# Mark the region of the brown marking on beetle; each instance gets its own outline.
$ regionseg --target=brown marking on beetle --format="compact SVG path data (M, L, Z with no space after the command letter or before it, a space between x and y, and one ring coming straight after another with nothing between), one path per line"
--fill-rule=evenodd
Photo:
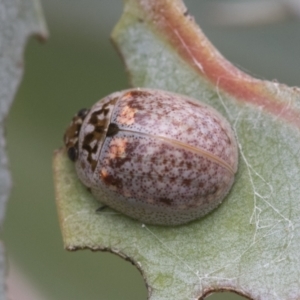
M82 149L87 151L88 155L87 159L90 164L93 171L95 170L97 163L97 159L96 161L93 157L93 155L97 153L99 148L99 141L103 139L104 139L105 133L103 130L103 125L98 125L100 126L95 126L95 130L92 132L87 134L84 139L82 146ZM96 143L92 146L91 146L95 140L96 140Z
M94 126L93 132L86 134L82 143L82 149L86 150L88 154L87 161L90 163L92 171L94 171L97 165L97 160L92 157L99 151L99 147L103 146L99 142L105 138L106 134L106 130L110 121L107 116L110 111L109 105L114 105L118 98L113 98L108 102L102 105L101 109L94 111L89 118L88 123ZM90 145L95 144L92 146Z
M106 114L108 114L110 110L108 109L103 109L103 115L106 116L108 115Z
M186 164L186 168L189 170L193 168L191 167L193 167L191 162L187 162Z
M142 90L140 90L136 89L138 90L133 90L129 91L123 95L124 99L133 98L144 97L148 97L153 95L148 91Z
M94 111L91 115L89 120L89 124L91 124L95 126L96 124L97 126L98 120L98 115L100 114L99 109L98 111Z
M168 198L162 197L158 199L159 201L167 205L172 205L173 200Z
M191 127L189 127L186 129L186 133L190 135L191 133L192 135L192 133L195 129Z
M198 186L199 188L203 188L204 187L204 183L202 182L200 182Z
M183 179L182 184L186 186L190 186L192 181L194 180L191 179Z
M152 156L150 160L152 164L156 164L155 163L157 160L157 158L153 156L153 158Z
M179 167L183 167L185 164L185 163L182 159L179 164Z
M130 100L127 100L127 105L130 107L139 111L141 111L145 109L142 100L141 102L141 98L145 98L149 97L150 94L148 92L142 91L132 91L130 94ZM127 98L129 97L128 95Z
M119 149L111 149L109 150L115 153L114 157L109 160L109 165L110 167L120 169L126 162L130 162L132 159L132 154L136 148L138 144L138 141L128 143L127 140L125 141L124 138L118 140L120 141L116 143L118 145ZM142 161L142 156L139 156L140 161ZM121 141L124 141L124 143L121 143Z
M123 157L116 157L114 160L110 160L110 161L109 165L114 167L118 169L122 167L126 162L130 162L132 160L131 158L127 156L128 157L121 158Z
M100 174L104 183L109 186L112 187L116 187L118 189L122 189L123 185L123 181L122 179L109 174L106 174L104 177L101 172Z
M91 166L91 169L94 171L97 165L97 160L93 159L92 155L96 153L97 153L98 145L96 144L93 148L88 144L86 144L82 146L82 149L87 151L88 155L87 160Z
M96 168L97 164L97 160L92 159L90 165L91 163L91 168L93 172Z
M99 126L96 126L94 130L96 133L101 134L101 137L105 132L105 126L101 125L97 125Z
M75 145L77 143L78 139L79 130L80 130L82 124L82 120L76 116L72 119L72 121L70 125L67 129L64 136L64 142L67 148L68 148Z
M208 167L207 166L203 166L201 169L202 172L206 172Z
M81 127L84 119L90 110L88 109L81 109L73 118L71 123L67 129L65 133L63 138L67 151L69 158L74 162L77 160L78 156L78 138Z
M84 149L85 147L90 145L95 138L95 136L94 132L90 132L92 133L89 133L85 136L83 146Z
M177 179L177 177L170 177L169 180L171 184L175 183Z
M139 155L136 160L137 163L142 163L143 159L144 158L140 155Z
M117 121L125 125L140 124L147 119L147 114L141 112L145 111L145 107L143 103L143 98L145 99L151 95L148 91L134 90L135 91L130 91L126 93L122 96L121 101L122 99L125 103L124 107L121 108Z

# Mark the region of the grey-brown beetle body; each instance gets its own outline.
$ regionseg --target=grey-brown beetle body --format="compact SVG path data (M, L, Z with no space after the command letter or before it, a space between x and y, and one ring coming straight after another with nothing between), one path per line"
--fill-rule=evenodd
M232 130L228 122L214 109L189 97L159 90L143 89L138 88L113 93L99 101L89 110L82 110L74 118L66 132L64 139L69 156L75 163L77 173L82 183L90 189L93 195L103 203L124 214L147 224L176 225L183 224L203 216L218 206L231 188L237 168L238 158L237 144Z

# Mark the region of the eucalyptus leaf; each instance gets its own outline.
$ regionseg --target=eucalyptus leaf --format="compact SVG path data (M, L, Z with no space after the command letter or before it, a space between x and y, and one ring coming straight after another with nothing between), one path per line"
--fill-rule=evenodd
M300 206L299 202L300 100L300 90L272 82L257 80L240 71L222 57L203 34L180 0L126 0L122 17L113 32L113 40L122 56L134 86L158 88L188 95L212 106L227 118L235 132L239 147L239 167L234 186L221 206L204 218L182 226L173 227L153 226L140 223L109 209L96 214L99 204L79 182L72 163L68 159L64 149L56 151L54 158L55 182L58 208L65 247L70 250L86 248L94 250L107 250L129 259L139 268L146 280L150 300L175 299L197 299L218 290L231 290L253 299L300 299L300 245L299 224Z

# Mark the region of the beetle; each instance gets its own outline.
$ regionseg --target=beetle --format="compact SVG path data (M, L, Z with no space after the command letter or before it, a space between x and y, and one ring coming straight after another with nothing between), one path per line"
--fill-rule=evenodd
M106 205L128 216L144 223L170 226L183 224L204 216L218 206L226 196L233 184L238 165L238 149L234 133L228 121L212 107L186 96L156 89L134 88L113 93L100 100L89 109L81 110L75 115L64 136L65 147L69 157L75 164L76 171L81 182L90 189L94 197Z

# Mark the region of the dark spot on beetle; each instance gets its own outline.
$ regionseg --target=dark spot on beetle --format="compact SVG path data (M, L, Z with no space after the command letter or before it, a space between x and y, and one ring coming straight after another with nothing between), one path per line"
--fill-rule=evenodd
M181 167L186 163L184 161L180 161L179 166L180 167Z
M117 124L113 123L110 123L106 134L107 137L111 137L115 135L119 132L119 128Z
M98 122L98 117L97 117L99 113L99 111L94 111L96 112L93 112L90 118L89 123L93 124L91 125L96 125Z
M171 177L169 178L170 182L171 183L175 183L177 178L178 177Z
M182 184L183 182L183 185L187 186L191 186L190 185L192 181L192 179L183 179Z
M90 110L85 108L84 108L80 110L79 110L77 114L77 116L83 120L84 120L84 119Z
M108 103L107 103L104 105L103 106L98 112L97 110L97 114L101 115L102 114L105 116L107 116L110 110L109 108L105 108L110 104Z
M115 157L115 158L109 161L109 165L114 168L121 168L126 162L131 161L131 158L129 157Z
M91 133L87 134L84 138L84 143L83 147L84 147L91 143L94 139L94 133Z
M134 97L132 98L141 97L147 97L152 94L147 91L137 90L133 90L129 92L128 95L129 96Z
M164 168L164 172L167 173L169 173L171 171L170 167L166 166Z
M87 151L88 155L87 160L91 166L92 170L94 171L97 165L97 162L94 158L93 160L92 154L95 154L97 152L98 148L98 144L96 144L93 148L88 144L83 144L82 147L83 150Z
M188 10L186 10L183 14L184 16L188 16L189 14Z
M150 160L152 164L155 164L156 160L156 157L152 156Z
M194 128L190 127L189 126L186 130L187 134L191 135L190 134L194 131Z
M67 153L70 160L74 162L77 160L78 156L78 152L77 147L73 146L73 147L68 148Z
M171 205L173 201L172 199L162 197L158 199L159 201L167 205Z
M103 105L101 110L104 109L105 109L113 102L109 101L111 102L108 102ZM114 101L114 100L113 99L113 101Z
M158 175L157 178L158 182L162 182L164 180L164 176L160 175Z
M189 171L192 167L192 163L191 162L187 162L186 165L186 166Z
M143 159L143 158L140 154L136 159L137 164L138 163L142 163Z
M90 145L88 144L83 144L82 149L87 151L89 154L92 150L92 149ZM88 160L89 162L89 157Z
M201 170L203 173L207 172L207 169L209 169L205 166L204 167L203 166Z
M104 116L108 116L106 115L108 114L110 110L108 109L104 109L103 112Z
M105 103L100 110L94 111L91 115L90 120L89 118L89 123L90 123L95 126L101 125L105 125L108 121L109 120L105 118L101 120L97 118L99 117L98 116L103 114L106 117L111 109L105 107L109 105L109 103Z
M136 149L139 145L139 144L138 140L134 140L136 141L131 141L127 143L126 144L126 154L127 154L131 155Z
M147 91L133 90L124 95L125 100L126 99L130 97L131 98L127 103L130 108L133 108L139 110L139 111L144 110L144 107L142 103L141 98L148 98L151 94L148 92Z
M75 145L76 144L78 140L78 136L82 123L82 119L80 118L76 115L75 118L74 116L71 123L65 132L63 139L66 146L68 148Z
M121 189L123 187L123 183L122 179L118 178L119 177L115 177L112 175L107 175L105 176L101 176L104 183L109 186L114 186L118 188L119 189Z
M97 126L96 126L94 130L94 131L98 133L103 134L105 130L105 126L101 125Z

